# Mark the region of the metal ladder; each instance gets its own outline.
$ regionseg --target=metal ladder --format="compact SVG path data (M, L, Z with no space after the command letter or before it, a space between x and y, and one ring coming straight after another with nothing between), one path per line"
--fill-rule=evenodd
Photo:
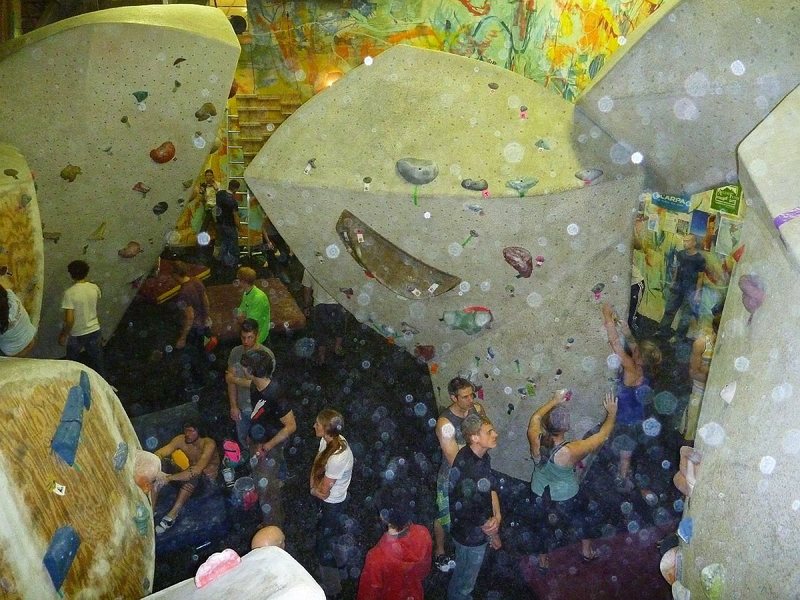
M229 108L226 112L226 139L228 152L227 173L228 181L237 179L240 183L240 188L235 195L239 206L239 222L238 237L239 257L248 257L262 255L261 245L252 243L249 227L252 194L244 178L244 171L249 161L245 160L244 150L240 140L239 115L231 113ZM246 232L242 236L242 229Z

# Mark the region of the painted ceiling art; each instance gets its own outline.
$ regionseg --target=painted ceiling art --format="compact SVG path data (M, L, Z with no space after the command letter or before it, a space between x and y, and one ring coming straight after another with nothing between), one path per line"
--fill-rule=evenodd
M646 18L658 9L663 0L523 0L512 1L484 0L406 0L330 2L277 2L265 0L248 0L248 14L253 32L252 63L256 89L287 92L291 90L306 99L362 62L365 57L374 57L393 45L402 44L451 53L497 65L537 82L568 100L573 101L600 70L607 59Z

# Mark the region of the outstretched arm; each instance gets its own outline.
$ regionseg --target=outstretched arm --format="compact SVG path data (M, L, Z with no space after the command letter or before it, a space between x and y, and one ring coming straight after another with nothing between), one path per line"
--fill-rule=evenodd
M613 351L620 358L623 369L631 369L636 367L635 363L630 355L625 350L616 328L616 322L619 320L612 307L607 303L603 303L602 310L604 324L607 334L609 343ZM629 345L635 345L636 342L632 335L629 338Z
M567 401L567 390L560 390L555 392L548 402L547 402L534 412L529 422L527 433L531 455L537 462L540 458L540 449L542 429L542 420L553 408Z
M597 433L583 440L578 440L568 443L566 447L569 452L570 464L574 465L591 453L596 451L603 445L610 435L613 429L615 423L617 411L617 398L610 392L606 394L603 405L607 412L606 418Z

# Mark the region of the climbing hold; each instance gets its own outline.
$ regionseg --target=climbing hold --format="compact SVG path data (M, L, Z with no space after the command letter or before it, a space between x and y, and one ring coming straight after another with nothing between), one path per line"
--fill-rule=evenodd
M464 247L474 238L479 237L479 234L474 230L470 230L469 236L461 243L461 246Z
M397 172L408 182L417 185L422 185L432 182L438 175L438 167L433 161L413 158L405 158L397 161L396 166Z
M134 241L130 241L125 247L118 250L118 255L123 258L133 258L145 250L142 247L138 242Z
M720 396L728 406L731 404L736 392L737 384L735 380L724 385L720 392Z
M49 575L53 584L55 590L59 590L64 582L81 543L80 537L76 531L70 526L63 526L56 530L51 539L43 559L43 564Z
M174 144L170 141L166 141L156 148L151 150L149 154L150 158L155 162L161 164L168 162L174 158L176 151Z
M151 188L147 186L140 181L135 184L132 188L132 190L139 192L145 197L148 192L149 192Z
M543 264L545 260L545 259L542 255L538 255L535 259L535 263L537 267L541 267Z
M519 114L521 119L527 119L528 107L525 105L521 105L519 108Z
M474 213L480 216L485 216L484 210L482 206L474 204L465 204L464 209Z
M489 326L493 319L493 315L487 307L473 306L462 309L464 310L446 311L443 315L442 319L451 329L460 329L470 336Z
M416 345L414 352L415 356L427 362L431 361L434 358L436 353L435 346L431 345Z
M185 61L186 61L186 59L182 57L180 57L174 60L176 61L173 62L173 66L176 66Z
M744 275L739 278L738 284L742 294L742 303L750 315L748 321L748 325L751 321L756 311L762 304L766 296L766 286L761 277L752 273Z
M206 102L195 112L195 116L198 121L204 121L208 120L212 117L217 115L217 110L214 104L210 102Z
M705 591L708 600L722 600L723 596L723 590L725 579L725 569L720 563L713 563L708 565L701 570L701 583Z
M121 117L120 121L130 127L130 125L128 117L125 115Z
M687 544L691 541L693 534L693 521L692 517L688 517L681 520L678 527L678 534L681 539Z
M370 177L364 177L363 180L364 188L364 192L369 191L372 180L372 178Z
M149 95L147 91L136 91L138 92L133 92L133 94L135 98L137 103L142 103Z
M60 175L61 178L69 182L74 182L77 176L82 173L81 168L74 165L69 164L61 170Z
M177 89L181 87L181 85L180 81L176 80L174 80L174 85L172 91L173 93L177 91Z
M191 179L187 179L182 182L182 187L186 190L190 189L191 188L193 184L193 180Z
M525 248L513 246L504 248L503 252L503 256L506 262L518 272L517 278L530 278L533 268L533 261L531 253Z
M308 175L309 173L310 175L311 170L316 168L316 163L315 165L316 158L312 158L308 160L306 165L304 169L304 174Z
M82 428L83 413L85 405L85 398L83 390L78 386L73 386L69 392L61 418L51 442L51 449L69 465L73 467Z
M114 467L116 471L120 471L124 466L127 460L128 454L128 447L127 443L123 442L119 442L117 449L114 455L113 460Z
M349 299L351 299L354 294L354 291L352 287L350 288L339 288L339 291L345 294L345 296Z
M507 408L507 414L510 415L514 409L515 408L513 404L512 403L508 403Z
M152 209L153 213L159 216L163 214L167 211L168 207L167 202L161 201L154 205Z
M494 82L491 82L487 84L490 89L490 90L495 91L499 88L499 85L498 84Z
M510 180L506 182L506 186L517 191L519 197L523 197L526 193L529 190L537 184L539 180L535 177L528 177L526 178L519 178Z
M537 148L541 151L549 150L551 149L551 145L547 140L543 139L540 139L535 142L535 147Z
M229 99L235 96L238 91L239 86L238 82L235 78L232 82L228 97Z
M588 169L584 169L580 170L575 173L575 177L582 181L586 185L592 185L603 175L603 171L599 169L593 168Z
M461 181L461 186L465 189L473 191L482 191L488 189L488 182L484 179L472 180L474 179L465 179Z
M8 168L3 171L4 175L11 177L15 179L18 179L17 174L18 176L18 172L17 170Z

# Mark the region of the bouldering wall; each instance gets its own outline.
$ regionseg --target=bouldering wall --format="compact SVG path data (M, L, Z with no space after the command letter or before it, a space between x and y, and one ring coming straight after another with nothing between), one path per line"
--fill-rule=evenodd
M43 260L43 242L36 190L32 174L24 157L14 147L0 143L0 163L2 170L0 177L0 267L3 273L0 277L0 284L14 291L21 301L29 315L34 326L38 325L42 300Z
M147 497L134 483L134 452L140 445L123 408L110 386L95 372L71 361L0 358L0 410L4 429L0 441L0 507L3 517L0 527L0 593L3 598L56 599L60 597L139 598L150 592L154 565L154 525Z
M796 325L800 317L797 299L800 289L800 222L796 196L788 192L800 186L800 159L796 146L800 93L796 89L743 141L739 149L740 177L748 207L742 236L746 250L735 271L729 291L700 416L696 448L703 453L702 469L684 514L683 529L689 541L681 545L682 567L676 587L689 587L693 597L750 599L758 597L793 598L800 587L800 547L797 542L800 497L797 484L800 479L800 406L796 400L800 384L800 354Z
M800 17L794 3L781 0L665 0L657 12L629 36L627 43L607 60L602 70L578 100L580 107L613 137L640 151L652 177L651 189L668 194L693 193L736 181L736 146L800 81L800 63L793 54Z
M531 468L525 432L529 416L556 388L574 388L578 427L588 428L601 418L608 349L598 303L609 300L624 312L630 284L630 229L642 181L626 147L615 143L568 102L528 80L501 68L438 52L396 45L309 101L281 125L244 174L247 182L299 259L330 294L362 321L428 363L440 404L447 404L446 381L461 373L483 387L484 404L504 439L492 456L495 468L521 479L529 477ZM400 391L386 402L412 402Z
M231 84L240 49L234 33L221 11L209 7L181 5L122 8L85 14L38 30L0 46L0 128L3 140L17 147L35 174L45 245L44 300L36 355L46 357L63 355L55 343L61 318L60 302L63 290L71 283L65 266L73 259L85 259L91 266L90 278L104 290L98 313L105 337L111 334L135 293L139 279L150 271L173 228L185 193L183 182L193 181L213 144ZM117 253L134 241L138 250L126 258Z

